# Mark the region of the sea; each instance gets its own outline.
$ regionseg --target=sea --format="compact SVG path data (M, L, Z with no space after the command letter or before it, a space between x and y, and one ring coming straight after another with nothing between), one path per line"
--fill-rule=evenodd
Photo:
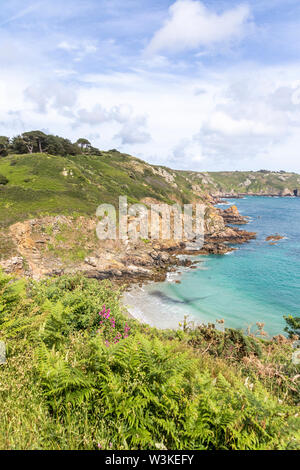
M241 245L234 245L237 249L225 255L193 256L191 260L196 261L196 269L180 268L175 272L170 272L165 282L145 284L141 287L134 287L124 295L123 301L131 314L144 323L160 328L178 328L186 315L188 321L198 324L214 323L221 328L237 328L247 332L257 333L257 322L265 324L264 329L270 337L284 332L284 315L300 316L300 198L292 198L247 196L242 199L228 199L230 205L235 204L242 215L249 217L249 223L239 228L257 232L257 239ZM271 244L265 238L277 234L284 238ZM218 205L222 208L230 207L228 205ZM222 323L215 323L220 319Z

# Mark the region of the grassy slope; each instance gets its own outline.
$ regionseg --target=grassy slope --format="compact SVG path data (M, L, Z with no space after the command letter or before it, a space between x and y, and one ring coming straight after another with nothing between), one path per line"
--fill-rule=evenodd
M118 195L128 195L128 202L137 202L146 197L152 197L165 202L170 203L175 200L182 202L188 202L194 197L187 181L180 174L176 177L181 189L170 185L162 176L153 173L150 165L132 157L115 152L103 152L102 157L81 155L70 157L63 157L40 154L11 156L0 159L0 174L6 176L9 182L6 186L0 186L0 225L5 226L17 221L39 215L68 214L94 215L98 205L102 203L118 203ZM65 171L68 175L64 176Z
M17 221L43 215L68 214L94 215L97 206L103 202L117 204L119 195L127 195L129 202L137 202L146 197L151 197L167 203L177 202L188 203L196 198L192 186L201 187L200 196L205 199L204 191L228 191L233 190L239 192L280 191L286 188L293 190L300 186L300 176L295 174L248 172L227 172L203 173L176 171L163 167L154 167L134 157L114 151L110 151L98 156L79 155L67 157L53 156L44 154L14 155L0 159L0 173L10 181L7 185L0 185L0 228ZM159 170L168 171L171 181L156 172ZM251 183L248 187L242 184L250 178Z

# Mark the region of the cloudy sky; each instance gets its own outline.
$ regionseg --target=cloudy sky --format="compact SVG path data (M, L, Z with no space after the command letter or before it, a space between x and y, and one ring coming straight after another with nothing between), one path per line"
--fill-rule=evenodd
M104 149L116 148L154 163L181 169L208 170L261 169L290 170L300 172L299 156L300 150L300 0L294 0L142 0L1 0L0 19L0 135L12 136L28 130L39 129L75 140L79 137L88 137L95 146Z

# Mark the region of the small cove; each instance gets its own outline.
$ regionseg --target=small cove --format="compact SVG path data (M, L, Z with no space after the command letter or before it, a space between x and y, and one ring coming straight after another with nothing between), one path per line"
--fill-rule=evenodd
M190 320L200 323L214 322L218 319L225 319L225 327L241 328L245 330L252 325L252 332L256 329L255 322L262 322L266 324L265 329L270 336L283 332L284 324L283 315L291 314L295 315L299 314L300 287L300 198L273 198L248 196L243 199L230 200L230 204L236 204L242 215L250 216L250 220L245 229L257 232L257 239L238 247L237 250L226 255L199 256L194 259L198 261L197 269L182 268L176 273L169 273L166 281L161 283L152 283L139 287L135 287L124 295L124 301L130 313L141 321L160 328L176 328L186 314ZM266 241L266 237L278 233L285 238L272 245Z

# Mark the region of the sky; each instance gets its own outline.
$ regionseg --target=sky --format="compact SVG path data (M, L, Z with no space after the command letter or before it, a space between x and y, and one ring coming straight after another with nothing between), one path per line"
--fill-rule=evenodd
M0 0L0 135L14 136L25 131L38 129L76 141L80 137L88 138L94 146L107 150L114 148L153 163L180 169L205 171L270 169L300 172L300 0L294 0L86 0Z

